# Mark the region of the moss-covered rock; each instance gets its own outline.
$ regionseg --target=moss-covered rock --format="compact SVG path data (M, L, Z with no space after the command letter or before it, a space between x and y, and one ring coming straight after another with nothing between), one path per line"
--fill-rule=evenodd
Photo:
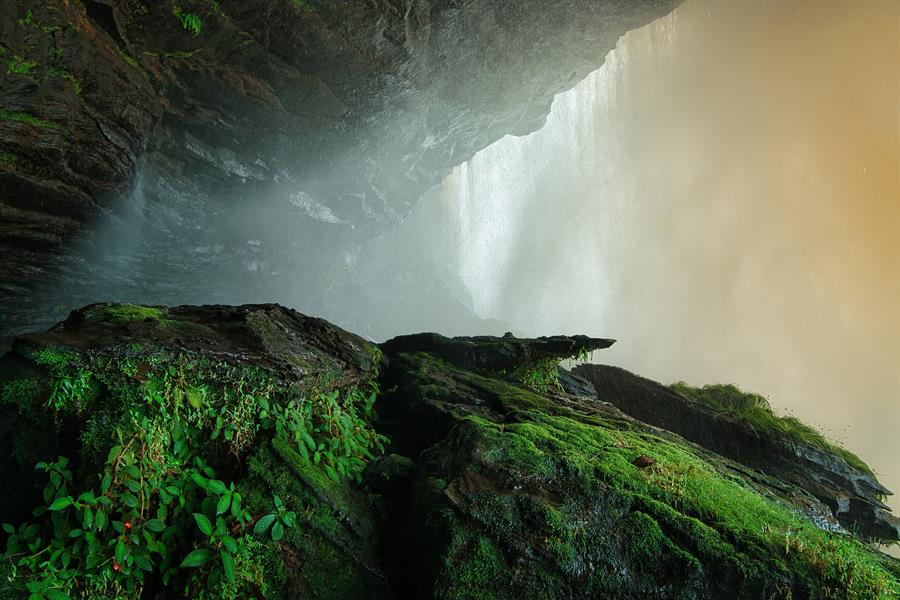
M515 383L468 372L422 352L391 356L390 381L398 390L383 402L381 411L396 423L417 423L415 432L392 431L395 444L419 459L414 493L404 521L393 526L414 530L423 575L415 584L415 596L447 598L582 598L586 597L647 598L888 598L899 591L895 561L873 551L855 538L825 530L789 499L815 503L801 489L786 493L787 484L765 479L672 435L630 419L608 404L560 393L536 393Z
M51 598L444 598L893 598L898 592L898 563L841 530L822 503L798 488L625 415L610 404L565 392L550 372L547 341L477 338L477 357L504 356L503 369L486 359L474 365L450 351L416 352L414 339L380 348L329 324L273 305L177 307L92 305L47 332L20 337L0 363L0 449L4 454L0 498L7 549L0 596ZM557 348L582 350L586 338L549 338ZM521 377L539 362L547 377ZM372 410L380 386L378 421Z
M162 590L192 598L332 598L389 595L380 571L369 494L349 482L359 480L365 463L380 451L383 439L367 424L377 392L379 348L326 323L271 304L234 307L144 307L132 305L94 305L78 311L48 332L17 338L13 351L0 360L0 398L5 408L0 440L4 454L0 499L7 540L7 586L49 598L148 597Z

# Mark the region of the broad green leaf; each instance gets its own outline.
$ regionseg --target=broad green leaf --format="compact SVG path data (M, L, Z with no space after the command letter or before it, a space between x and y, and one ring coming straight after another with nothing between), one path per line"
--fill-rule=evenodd
M258 535L262 535L272 524L275 521L276 515L272 513L265 515L258 520L254 526L254 534Z
M216 515L224 514L228 509L231 503L231 493L227 492L220 497L216 507Z
M58 511L66 508L72 505L74 501L71 497L67 496L58 498L48 507L48 510L53 511Z
M217 495L220 495L226 491L227 489L224 483L218 480L213 479L208 481L208 490Z
M120 539L116 544L115 549L114 556L117 563L121 565L124 561L126 557L127 549L123 541Z
M230 553L226 551L222 551L221 555L224 571L226 576L230 582L235 582L234 565L234 561Z
M199 528L204 534L208 536L212 534L213 530L212 525L207 517L203 515L198 513L194 513L193 515L196 522Z
M274 541L278 541L282 539L284 534L284 527L280 521L277 521L273 524L271 532L271 536Z
M226 549L233 554L238 552L238 546L236 540L232 537L228 535L223 535L221 540Z
M196 549L187 555L179 567L197 567L202 566L209 562L214 556L211 552L205 549Z
M160 532L165 530L166 526L161 520L157 519L152 519L144 523L144 527L149 530L155 532Z

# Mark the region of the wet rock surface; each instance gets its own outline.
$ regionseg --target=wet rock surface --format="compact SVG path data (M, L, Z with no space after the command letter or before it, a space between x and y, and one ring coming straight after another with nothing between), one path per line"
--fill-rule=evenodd
M276 541L235 528L238 539L249 538L262 576L246 584L247 598L267 587L269 598L700 598L819 597L887 598L899 590L900 563L867 547L838 524L826 506L798 484L698 445L669 430L636 419L605 400L609 389L593 394L583 375L561 373L559 386L529 387L516 379L538 363L608 344L609 340L564 335L530 340L502 337L447 338L433 334L400 337L379 347L324 321L274 305L154 307L104 304L84 307L47 332L20 336L0 362L2 480L17 483L0 495L3 518L19 522L40 502L40 477L30 465L59 454L72 456L78 482L91 486L92 455L106 456L107 447L96 448L98 417L116 421L120 401L146 411L156 376L172 383L188 403L202 386L206 402L223 402L229 415L246 397L263 394L272 406L301 406L327 385L341 391L370 384L378 369L375 429L391 440L383 452L375 452L359 478L326 476L327 462L318 463L288 435L261 428L233 454L225 440L213 437L198 446L225 482L233 482L254 515L262 514L275 493L297 514L298 525ZM75 381L63 368L74 365L98 386L74 412L53 409L60 381ZM184 590L151 580L146 590L172 598L182 597ZM17 598L27 572L0 585L4 597ZM623 398L644 396L652 381L616 388ZM207 422L194 435L206 436L215 425ZM177 543L203 543L188 536Z
M268 299L292 295L306 307L325 302L328 277L345 255L406 216L411 206L453 167L505 134L526 134L541 126L554 96L597 67L621 35L673 10L678 0L634 0L521 2L416 0L412 2L243 1L151 3L134 0L79 0L38 3L8 0L0 13L0 249L7 258L0 266L0 327L8 334L45 327L77 305L102 300L93 290L107 286L119 301L126 298L173 303L248 299L220 285L224 273L242 272L250 286L265 287ZM201 27L195 33L182 25L178 14L196 15ZM205 291L195 296L177 295L186 282ZM309 278L286 290L285 272ZM77 256L60 260L74 238Z

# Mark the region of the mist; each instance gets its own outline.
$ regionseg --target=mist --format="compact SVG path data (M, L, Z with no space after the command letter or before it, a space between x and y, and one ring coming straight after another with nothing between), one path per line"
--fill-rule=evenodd
M521 335L576 333L618 338L618 344L594 358L666 383L683 380L695 385L725 381L765 395L779 413L796 415L862 456L889 487L900 493L900 282L900 47L900 6L893 2L698 2L686 2L672 14L622 37L602 68L556 98L544 128L523 137L507 136L463 163L421 199L403 223L374 239L325 200L328 188L340 186L339 173L357 163L337 159L317 181L282 178L277 193L246 184L230 199L209 198L154 173L142 175L114 211L102 216L66 257L72 274L42 292L56 319L88 301L127 301L147 304L277 302L326 319L375 340L430 329L449 335L514 333ZM253 182L253 169L238 166L236 174Z
M465 290L459 294L479 316L522 335L581 333L618 337L618 344L594 358L667 383L682 380L695 385L726 381L767 396L777 412L808 421L867 460L889 488L900 492L900 249L900 156L898 110L900 103L900 7L895 3L782 3L688 2L669 16L624 36L601 69L556 99L545 127L525 137L507 136L456 169L432 195L422 201L405 225L371 246L370 264L401 264L439 249L432 270L458 276ZM420 311L433 310L432 324L442 323L441 311L423 294Z

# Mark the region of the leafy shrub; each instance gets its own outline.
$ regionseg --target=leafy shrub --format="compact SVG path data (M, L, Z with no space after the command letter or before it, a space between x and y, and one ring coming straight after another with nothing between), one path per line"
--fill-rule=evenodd
M54 419L83 421L80 462L75 469L66 456L36 465L49 478L32 522L2 526L8 536L5 557L10 577L25 584L32 600L93 597L140 598L150 580L181 587L188 598L244 598L266 589L260 550L268 543L277 543L296 522L296 515L275 495L271 511L255 515L246 510L238 483L243 456L260 435L283 440L311 463L321 466L330 479L358 478L368 459L383 448L384 439L367 425L379 390L373 379L342 388L321 379L287 385L265 370L216 362L190 355L142 354L133 347L121 356L79 355L65 350L45 349L32 354L34 361L48 370L54 382L44 407ZM4 402L22 390L4 388Z

